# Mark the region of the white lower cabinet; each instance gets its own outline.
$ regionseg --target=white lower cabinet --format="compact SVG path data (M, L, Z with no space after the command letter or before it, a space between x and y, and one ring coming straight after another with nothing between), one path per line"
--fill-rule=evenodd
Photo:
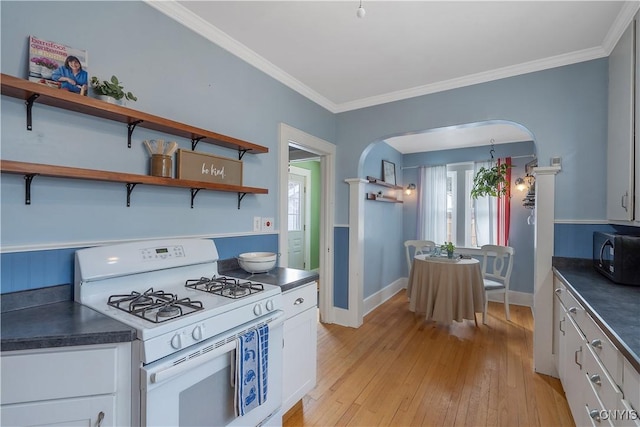
M557 277L554 277L554 318L553 339L554 359L574 421L577 426L627 426L640 427L640 375L607 337L591 317Z
M0 420L2 425L15 426L58 425L71 426L125 426L131 424L131 343L120 343L4 352L0 358L2 377L1 416Z
M286 318L284 325L283 374L283 401L282 408L283 414L292 407L306 394L316 386L317 361L317 285L315 281L284 293L285 310Z

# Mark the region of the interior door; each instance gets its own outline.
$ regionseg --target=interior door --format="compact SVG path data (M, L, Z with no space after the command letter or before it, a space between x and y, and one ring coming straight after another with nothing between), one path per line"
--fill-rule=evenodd
M305 249L306 245L305 238L305 202L306 176L298 171L296 167L291 167L289 172L288 195L288 267L299 269L305 269Z

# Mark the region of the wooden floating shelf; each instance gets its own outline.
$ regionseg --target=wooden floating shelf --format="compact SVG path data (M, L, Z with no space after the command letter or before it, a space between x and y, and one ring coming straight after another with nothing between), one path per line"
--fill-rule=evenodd
M366 197L367 200L371 200L383 202L398 203L403 203L403 201L396 198L382 195L379 195L375 193L368 193L367 192Z
M5 173L25 175L26 186L25 204L31 204L30 189L32 179L36 176L41 176L87 180L122 183L127 184L127 206L130 206L130 195L135 185L140 184L168 187L189 188L192 194L191 207L198 190L210 190L228 192L234 192L238 194L238 210L240 206L240 202L246 194L268 194L268 189L234 185L215 183L133 174L51 165L4 160L0 160L0 172Z
M238 149L240 159L247 152L255 154L268 152L269 148L228 136L195 127L121 106L112 104L93 98L50 87L23 79L4 74L0 74L2 96L3 95L25 100L27 107L27 129L31 130L32 126L31 121L32 112L31 107L34 103L38 103L114 121L127 124L129 131L129 148L131 141L131 134L136 126L192 140L192 150L200 141L227 148Z
M391 184L376 178L375 177L367 176L367 179L370 183L390 188L397 190L401 190L404 188L403 187Z

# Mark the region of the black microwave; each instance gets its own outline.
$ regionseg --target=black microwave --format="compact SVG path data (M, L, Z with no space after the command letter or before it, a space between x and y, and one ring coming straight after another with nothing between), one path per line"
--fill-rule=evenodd
M614 282L622 284L633 285L640 285L640 236L636 235L628 235L613 233L593 232L593 263L596 270Z

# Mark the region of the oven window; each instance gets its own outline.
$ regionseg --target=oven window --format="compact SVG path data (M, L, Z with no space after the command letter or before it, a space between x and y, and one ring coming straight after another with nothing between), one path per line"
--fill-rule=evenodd
M181 392L179 398L179 426L223 426L228 424L235 419L234 408L234 390L230 384L231 374L231 368L228 366L221 370Z

